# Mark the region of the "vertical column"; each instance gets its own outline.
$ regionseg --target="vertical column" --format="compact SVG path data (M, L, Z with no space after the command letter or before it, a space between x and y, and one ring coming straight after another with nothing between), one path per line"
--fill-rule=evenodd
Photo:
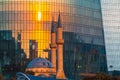
M51 61L53 65L53 66L56 70L56 34L55 33L51 33Z
M57 26L54 25L54 21L52 21L51 30L51 46L50 44L51 50L51 61L53 65L53 68L55 68L55 73L56 71L56 46L57 48L56 43L56 28L55 27Z
M58 68L56 78L59 79L63 79L61 80L66 79L64 72L63 65L63 46L64 42L63 38L62 29L60 17L60 13L58 19L57 33L57 41L58 55Z

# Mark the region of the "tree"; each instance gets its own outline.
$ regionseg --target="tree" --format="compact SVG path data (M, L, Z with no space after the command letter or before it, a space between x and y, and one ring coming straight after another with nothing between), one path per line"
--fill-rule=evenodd
M0 80L5 80L3 75L1 73L0 76Z
M97 73L96 76L92 77L85 77L81 80L114 80L113 77L104 73ZM118 78L118 80L119 80L119 79Z
M98 80L112 80L112 76L108 75L104 73L97 73L95 78Z
M95 80L95 77L85 77L81 80Z
M17 80L13 77L11 77L10 80Z

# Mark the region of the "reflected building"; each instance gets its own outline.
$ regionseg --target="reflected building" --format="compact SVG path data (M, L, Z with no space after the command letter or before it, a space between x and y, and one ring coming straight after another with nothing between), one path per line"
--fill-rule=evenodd
M21 44L15 40L16 39L12 37L12 31L10 30L0 30L0 70L1 68L0 72L5 72L5 71L9 72L10 70L14 72L14 71L9 68L12 68L19 65L19 64L24 65L26 65L22 63L25 61L22 61L26 59L26 57L23 49L21 49L19 44ZM18 47L19 49L20 50L17 49ZM10 67L7 67L8 66Z
M19 73L16 74L17 78L17 80L21 80L21 79L25 80L29 80L30 79L29 76L32 76L30 77L34 76L34 79L37 78L52 79L52 78L56 80L66 80L66 78L63 67L64 66L63 61L63 43L64 45L63 32L61 22L60 14L59 12L58 22L56 27L54 21L52 21L51 30L51 45L50 43L51 51L51 63L49 60L42 58L36 58L31 61L28 65L25 71L26 74L22 73L19 74ZM39 80L39 79L35 79L37 80ZM56 58L57 56L57 60ZM57 62L57 66L56 64Z
M30 48L30 51L29 56L30 60L32 60L38 57L38 43L34 40L30 40L29 43L30 47L29 45Z
M105 39L106 50L107 60L108 71L120 71L120 61L119 63L120 57L119 59L120 53L120 36L119 38L120 34L120 28L119 30L120 24L120 4L119 6L120 1L118 0L110 0L112 1L106 0L101 0L102 6L103 22L104 27Z
M1 66L6 65L12 63L13 64L15 60L15 40L12 36L12 32L13 31L9 30L4 31L6 30L0 30L0 62Z
M106 56L105 51L103 27L102 22L101 7L100 0L49 0L34 0L36 1L30 0L23 0L25 1L18 0L16 1L11 0L7 1L1 1L0 8L0 29L3 30L12 30L13 34L13 37L17 38L17 33L20 32L21 34L21 40L22 44L21 46L24 50L28 58L29 58L29 40L36 40L38 43L38 57L47 58L48 58L48 52L43 51L46 49L50 49L49 43L50 45L51 41L51 38L50 40L51 34L51 26L52 16L54 16L54 21L57 21L59 12L60 10L61 16L61 20L63 29L64 45L63 51L64 57L64 66L65 74L66 76L76 80L78 80L74 78L78 77L81 72L85 73L86 72L96 73L99 72L106 72L107 68L106 67ZM88 67L90 64L90 68Z
M91 41L91 43L85 43L83 39L82 41L80 37L78 39L78 34L70 32L69 33L64 32L64 38L65 42L64 49L64 53L67 53L65 54L64 55L64 63L67 65L64 65L65 69L66 75L73 79L79 80L77 79L81 78L80 75L83 76L87 76L86 72L87 73L93 74L101 72L107 73L107 64L106 60L105 47L101 45L98 45L94 44L94 41ZM66 41L69 40L69 42ZM69 69L66 68L70 67L69 68ZM71 42L73 41L74 43ZM66 36L68 37L65 37ZM74 65L71 65L72 64Z

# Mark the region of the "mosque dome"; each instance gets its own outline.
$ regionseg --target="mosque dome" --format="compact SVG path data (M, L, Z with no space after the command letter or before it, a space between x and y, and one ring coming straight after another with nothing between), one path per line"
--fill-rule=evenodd
M52 63L48 60L43 58L37 58L33 59L28 65L27 68L51 68L52 67Z

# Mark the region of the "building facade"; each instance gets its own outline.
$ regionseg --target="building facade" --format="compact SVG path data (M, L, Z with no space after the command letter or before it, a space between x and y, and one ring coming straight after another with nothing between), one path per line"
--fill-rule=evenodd
M61 16L61 21L63 29L63 37L65 42L64 45L64 54L63 52L64 58L64 68L66 77L69 77L76 80L81 75L79 75L82 71L83 73L88 72L94 73L101 72L106 72L107 68L106 67L106 58L104 41L102 20L101 7L100 0L33 0L25 0L23 1L19 0L15 1L11 0L6 0L2 1L0 0L0 28L2 30L12 30L13 34L12 36L16 39L17 39L17 33L20 32L21 34L21 47L25 52L28 58L29 58L29 40L36 40L38 43L38 57L47 58L48 58L48 52L43 51L46 49L50 49L50 42L51 25L52 17L54 17L54 21L57 21L59 12L60 12ZM87 66L91 66L90 68Z
M29 56L30 60L32 60L38 57L38 43L34 40L30 40L29 43L29 51L30 49Z
M24 66L25 64L22 63L25 61L22 61L26 59L26 56L23 49L19 48L19 49L16 48L20 47L19 44L20 43L16 41L15 38L12 37L12 31L10 30L0 30L0 70L1 74L3 71L3 73L10 72L12 71L13 73L17 70L12 70L14 69L12 68L17 69L16 66L17 68L20 64Z
M12 36L12 31L8 30L0 30L0 60L1 64L0 62L1 66L2 66L12 63L13 64L15 60L15 40ZM14 56L13 57L13 55L14 55Z
M73 79L78 80L79 80L80 77L81 79L80 75L82 76L86 76L86 73L90 73L93 74L101 72L107 73L107 66L106 57L105 50L105 46L101 45L96 45L92 43L94 42L92 42L88 44L89 43L79 42L76 38L78 34L73 33L69 32L69 33L64 32L64 41L65 39L64 51L65 55L64 53L64 66L67 77L68 76ZM69 42L67 41L68 39L69 41ZM69 70L68 68L69 66ZM66 36L68 37L65 37ZM72 64L74 65L71 65Z
M120 53L120 46L119 48L120 44L119 45L120 41L120 37L119 39L120 31L120 27L119 29L120 25L120 4L119 6L120 2L119 0L110 0L112 1L106 0L102 0L101 5L102 3L102 7L103 21L104 29L105 37L106 53L107 57L107 61L108 71L112 71L117 70L115 71L120 71L119 56L120 56L119 51Z

